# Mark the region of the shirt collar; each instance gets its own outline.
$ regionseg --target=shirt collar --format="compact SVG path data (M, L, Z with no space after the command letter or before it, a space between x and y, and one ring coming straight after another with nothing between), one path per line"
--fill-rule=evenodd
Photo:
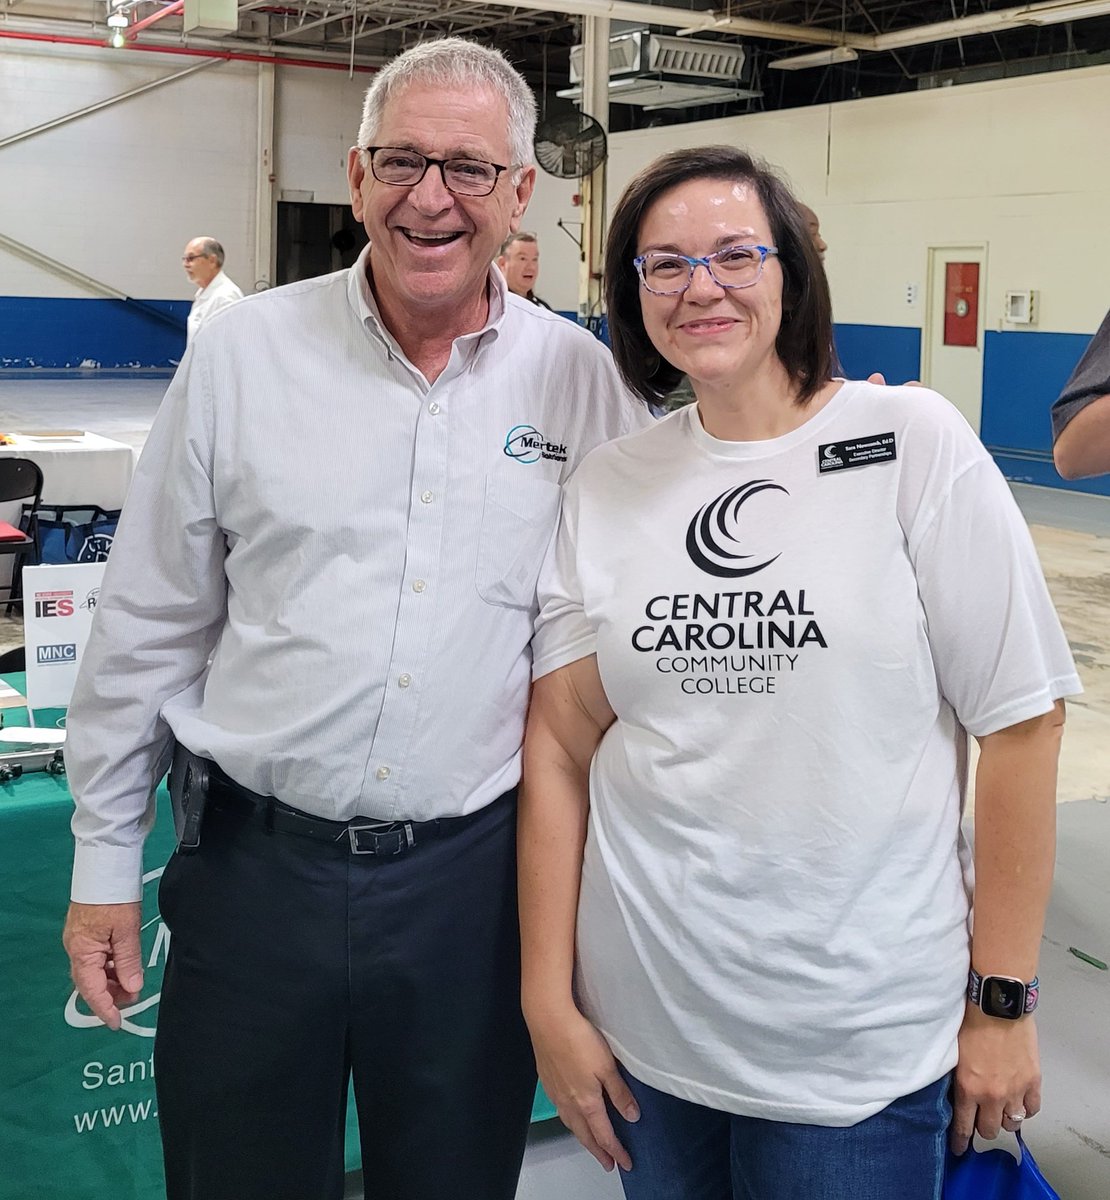
M194 299L199 299L206 293L212 289L225 278L224 273L221 268L217 273L209 282L206 286L197 290Z
M348 299L361 324L393 354L404 357L398 344L384 324L368 278L370 247L368 243L350 269L348 281ZM489 310L486 323L481 329L458 337L455 342L466 344L477 343L482 345L493 342L500 334L507 310L507 286L500 272L491 266L488 277Z

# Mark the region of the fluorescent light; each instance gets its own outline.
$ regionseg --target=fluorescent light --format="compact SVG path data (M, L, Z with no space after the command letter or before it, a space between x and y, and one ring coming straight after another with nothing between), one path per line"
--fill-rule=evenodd
M1023 22L1039 26L1110 15L1110 0L1087 0L1087 2L1032 8L1020 15Z
M768 63L770 68L786 70L796 70L840 64L858 59L858 51L845 45L806 53L773 60Z

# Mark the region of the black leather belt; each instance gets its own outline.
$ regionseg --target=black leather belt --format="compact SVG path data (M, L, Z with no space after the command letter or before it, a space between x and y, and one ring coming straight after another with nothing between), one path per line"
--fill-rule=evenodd
M462 816L421 821L376 821L358 817L348 822L332 821L305 813L284 804L275 798L254 793L227 776L217 764L210 762L208 803L212 809L247 818L269 832L331 843L345 854L391 857L407 853L428 838L448 836L464 828L487 813L486 807Z

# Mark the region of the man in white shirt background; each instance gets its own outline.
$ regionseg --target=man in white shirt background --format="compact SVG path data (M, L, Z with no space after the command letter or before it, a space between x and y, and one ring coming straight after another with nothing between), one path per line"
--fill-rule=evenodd
M594 446L648 422L623 389L609 353L584 329L537 306L514 303L492 261L532 196L535 97L501 54L455 38L415 46L374 77L347 169L353 208L371 240L352 269L274 289L233 307L197 339L162 402L124 508L68 718L67 771L76 804L72 899L64 937L76 984L95 1014L114 1029L143 986L139 941L144 836L155 819L154 790L177 743L186 754L197 793L209 782L198 847L190 827L160 879L160 910L171 935L156 1036L158 1106L170 1200L338 1200L343 1190L343 1137L348 1082L353 1075L367 1195L385 1200L513 1200L527 1132L536 1071L520 1008L515 866L515 808L539 568L557 520L561 484Z
M191 343L201 325L216 312L242 298L243 292L223 271L225 252L220 243L211 237L204 236L195 238L188 243L182 255L182 263L189 280L198 286L188 319L187 344Z
M505 277L509 290L534 304L550 309L550 305L538 297L533 290L539 271L539 250L535 233L521 231L510 235L502 245L496 262Z

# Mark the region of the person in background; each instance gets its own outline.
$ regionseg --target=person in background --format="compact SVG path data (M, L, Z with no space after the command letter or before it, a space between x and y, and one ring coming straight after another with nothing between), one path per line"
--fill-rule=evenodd
M202 324L218 311L243 298L242 290L224 273L225 252L220 243L212 237L196 237L188 243L183 253L182 262L186 275L197 288L187 322L187 345L191 343Z
M819 218L813 209L800 201L796 201L797 205L819 258L823 262L828 246L821 234Z
M1053 454L1056 468L1065 479L1072 480L1110 472L1110 313L1109 311L1051 410L1054 443Z
M552 307L537 296L533 289L539 272L539 254L537 236L529 231L511 234L502 245L496 263L504 275L510 292L548 310Z
M1065 697L1081 689L1026 526L996 465L951 403L933 392L832 378L830 299L821 261L788 190L768 168L732 146L675 151L647 166L628 186L612 218L604 268L614 356L628 387L650 402L686 372L697 402L590 454L566 487L559 531L541 578L519 833L524 1006L543 1083L564 1121L606 1168L618 1164L628 1200L825 1200L935 1200L941 1189L946 1139L960 1153L973 1135L1018 1129L1042 1104L1036 1033L1037 960L1054 859L1055 781ZM961 830L970 732L978 742L973 936L969 931L972 872Z
M521 1007L515 863L515 801L528 696L537 575L557 522L561 482L591 448L648 420L621 385L610 354L588 331L544 310L511 301L492 259L532 197L535 99L527 83L500 53L454 37L414 46L373 77L347 171L353 210L370 240L352 269L272 289L228 310L199 336L161 404L122 515L68 719L67 770L76 803L73 896L64 936L76 984L94 1012L112 1028L143 986L140 940L143 839L155 818L154 791L178 743L174 777L208 793L196 850L191 825L160 879L160 912L171 933L154 1048L169 1200L338 1200L344 1189L344 1131L349 1079L358 1109L366 1193L377 1200L513 1200L537 1078Z

